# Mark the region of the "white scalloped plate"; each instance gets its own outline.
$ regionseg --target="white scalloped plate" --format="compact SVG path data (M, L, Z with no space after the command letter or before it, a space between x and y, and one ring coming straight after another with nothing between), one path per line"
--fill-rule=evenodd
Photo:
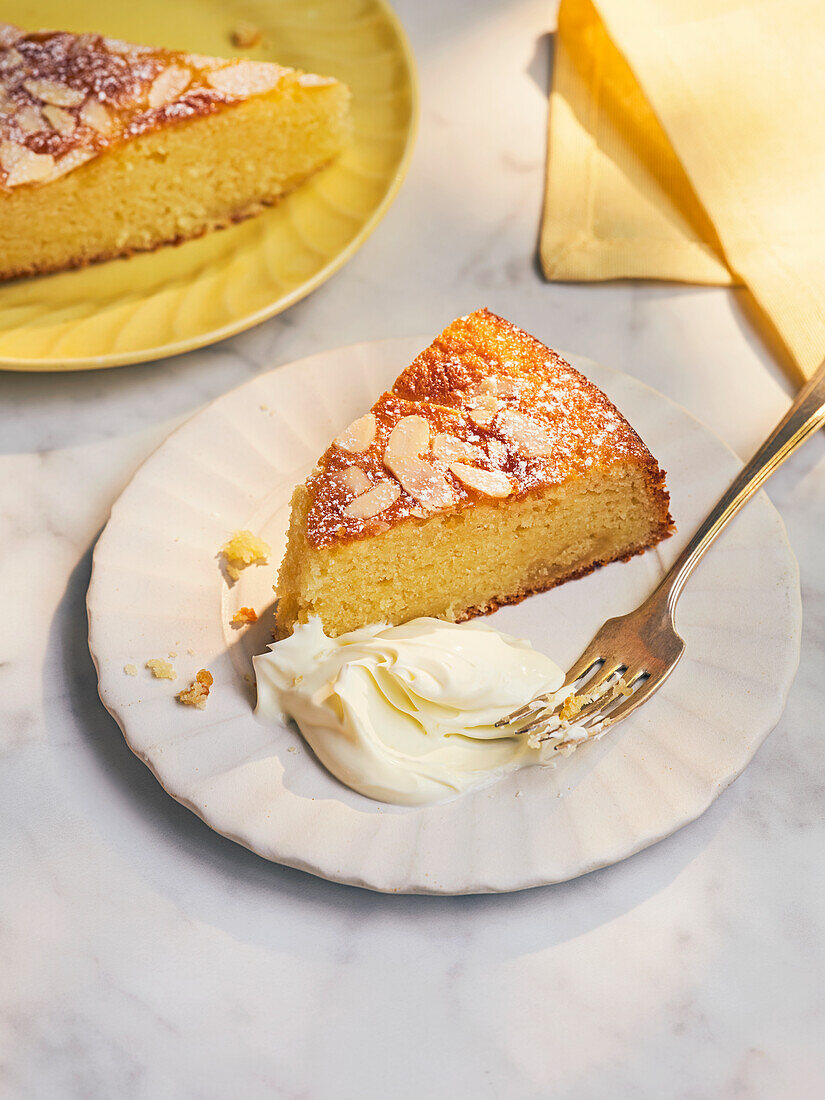
M100 695L132 747L172 796L201 816L210 827L270 859L334 880L386 891L452 894L512 890L561 881L622 859L697 818L743 769L779 718L797 666L801 617L797 567L778 515L764 494L753 501L700 566L681 599L677 624L687 643L686 656L660 693L608 736L549 769L526 769L489 788L436 807L407 809L381 805L347 790L323 770L292 727L264 726L253 717L252 653L265 649L271 628L272 583L284 543L290 493L335 433L367 408L428 340L389 340L326 352L261 376L214 402L176 431L142 467L116 504L97 546L89 591L90 647L98 669ZM655 550L496 613L491 623L525 638L565 666L576 657L603 619L630 609L648 592L740 464L724 444L680 407L628 376L572 355L570 359L614 399L666 469L679 534ZM271 566L251 568L229 589L215 554L229 532L243 526L258 532L274 546ZM203 666L216 681L206 711L181 707L173 694ZM163 657L174 650L178 682L153 680L143 666L149 657ZM267 611L256 626L237 633L228 624L234 610L245 604ZM123 674L127 662L139 666L137 678Z

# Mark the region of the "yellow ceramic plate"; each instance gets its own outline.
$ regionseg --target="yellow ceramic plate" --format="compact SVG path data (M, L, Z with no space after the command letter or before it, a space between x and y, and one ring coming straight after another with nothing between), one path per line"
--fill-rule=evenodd
M417 93L413 59L403 29L384 0L139 0L131 4L94 0L6 0L1 18L29 29L50 28L98 32L128 40L189 50L198 53L270 60L339 78L352 87L355 140L341 158L278 205L256 218L189 243L56 275L15 281L0 286L0 367L28 372L107 367L179 354L237 333L287 308L310 292L343 265L372 231L396 194L409 163L417 118ZM261 45L243 52L232 47L229 33L242 20L262 29Z

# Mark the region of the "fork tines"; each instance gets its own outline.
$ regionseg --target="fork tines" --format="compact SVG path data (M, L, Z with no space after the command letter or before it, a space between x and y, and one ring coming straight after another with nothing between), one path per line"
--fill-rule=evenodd
M560 692L541 695L498 721L495 726L501 727L523 722L514 732L518 735L528 734L532 744L538 744L560 738L554 749L573 748L583 742L604 732L608 726L623 717L634 694L646 678L646 674L637 675L629 683L624 677L626 666L607 667L604 661L591 661L584 671L573 668ZM581 736L564 736L568 728L573 735L581 730ZM599 670L592 675L594 667Z

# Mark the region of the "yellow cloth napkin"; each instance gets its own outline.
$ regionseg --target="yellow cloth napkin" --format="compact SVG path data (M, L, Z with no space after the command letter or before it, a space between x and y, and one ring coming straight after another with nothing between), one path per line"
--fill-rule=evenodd
M742 283L748 288L769 331L778 335L802 373L809 376L825 356L825 2L819 0L561 0L550 111L547 186L540 248L545 275L555 280L597 280L624 277L648 277L711 284Z

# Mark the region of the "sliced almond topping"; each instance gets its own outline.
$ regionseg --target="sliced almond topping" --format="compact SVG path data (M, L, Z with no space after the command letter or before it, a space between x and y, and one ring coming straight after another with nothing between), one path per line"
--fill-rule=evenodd
M80 112L80 122L105 136L111 131L112 121L107 108L98 99L90 98L83 105Z
M374 517L384 511L397 501L400 496L400 490L397 484L386 479L378 482L370 489L355 499L344 509L344 513L347 517L357 519L366 519Z
M340 435L334 441L337 446L351 453L363 453L369 448L376 436L376 422L375 417L371 412L357 419Z
M148 92L148 103L151 108L158 108L172 102L179 97L188 86L191 80L190 70L177 65L172 65L160 73L153 82Z
M475 463L481 458L483 453L476 447L447 433L438 433L432 440L432 450L435 458L446 463L460 460Z
M300 73L298 77L298 83L302 86L306 87L321 86L326 86L336 83L335 78L311 73Z
M204 55L196 53L187 53L186 58L187 62L199 69L208 69L213 70L222 65L227 65L232 63L222 60L210 55Z
M384 458L386 464L391 471L395 472L391 464L395 459L408 460L417 458L429 448L430 436L429 424L426 419L418 415L410 415L399 420L392 430L388 440Z
M63 108L51 105L48 105L43 108L43 114L54 129L59 133L65 135L71 134L76 129L76 121L74 115Z
M429 425L423 417L412 415L401 419L392 430L384 454L384 464L398 480L406 492L420 503L432 511L447 507L455 502L455 493L446 478L431 462L420 457L429 447Z
M509 479L500 471L492 471L471 466L463 462L455 462L450 464L449 469L463 484L476 491L492 497L506 497L512 493L513 487Z
M487 454L494 464L499 465L503 465L508 456L507 448L501 440L492 438L487 440L486 445Z
M349 492L355 496L359 496L369 490L372 484L369 478L361 468L356 466L352 466L342 471L337 475L337 479L342 486Z
M519 381L508 376L492 375L479 382L472 392L476 394L490 394L500 398L517 395L522 387Z
M11 188L26 183L40 182L48 178L52 171L55 163L54 158L49 154L38 154L17 143L5 141L0 143L0 164L7 173L6 185Z
M5 51L1 60L3 69L7 71L18 68L25 62L23 57L15 48L10 48Z
M76 148L71 150L56 161L54 167L48 177L49 180L59 178L95 157L96 153L92 150Z
M470 409L469 415L471 420L477 425L481 427L485 427L489 425L502 407L501 403L497 397L491 394L481 394L473 399Z
M498 417L497 426L503 435L512 441L520 451L531 457L545 457L551 455L553 450L553 440L546 428L540 423L532 418L515 410L506 409Z
M114 38L104 38L103 43L107 51L116 55L126 55L134 50L136 51L140 49L135 47L131 44Z
M24 32L14 25L5 23L0 23L0 48L10 48L24 36Z
M60 107L66 107L79 106L85 98L85 93L62 83L31 78L23 82L23 86L31 95L45 103Z
M46 124L42 115L38 108L31 104L27 104L18 111L14 117L14 121L19 128L25 133L34 133L46 129ZM50 108L58 110L57 108Z
M215 89L227 95L241 97L264 93L276 87L285 71L275 64L243 60L231 65L205 73L206 81Z

